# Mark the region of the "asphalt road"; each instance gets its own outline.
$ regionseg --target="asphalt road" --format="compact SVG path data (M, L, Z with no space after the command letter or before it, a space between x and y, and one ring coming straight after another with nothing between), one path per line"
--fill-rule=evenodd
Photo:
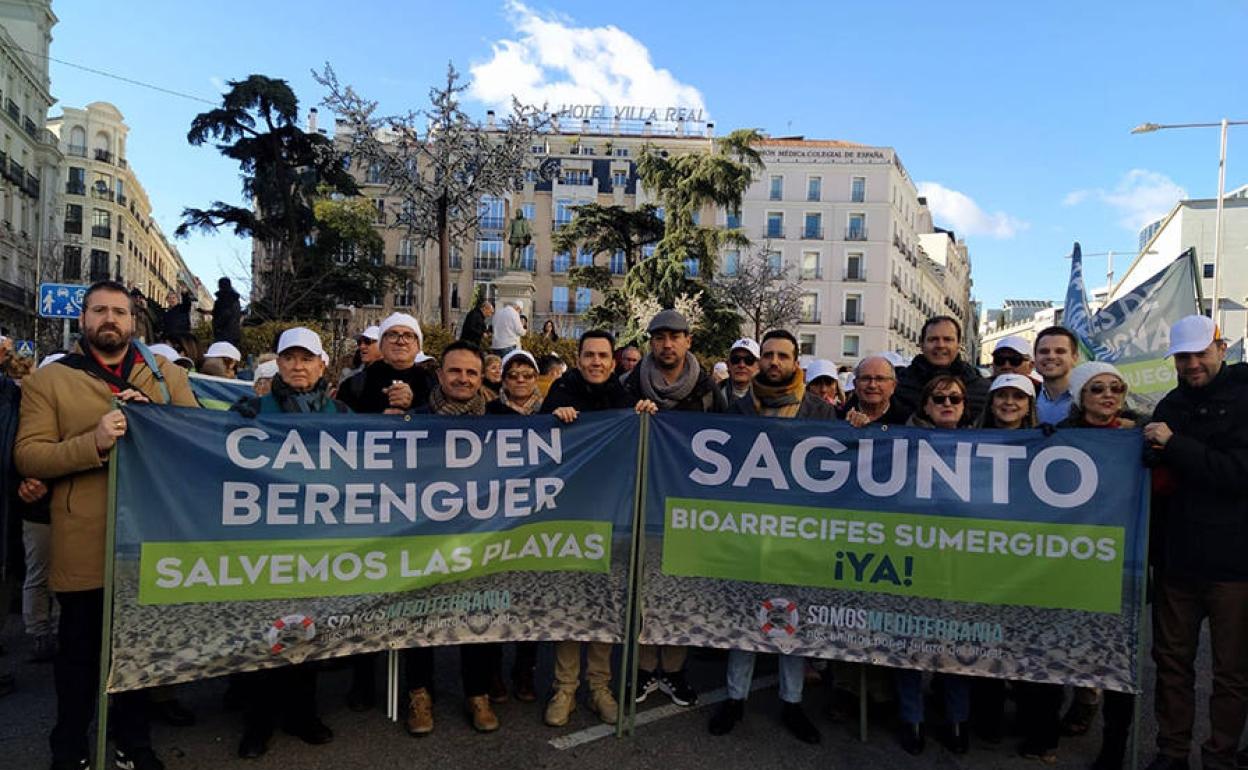
M472 770L499 768L581 768L693 770L828 768L1021 768L1041 765L1014 757L1015 738L994 746L975 740L970 753L958 758L930 739L925 754L911 758L897 746L887 714L871 720L867 742L858 741L857 723L832 724L823 713L830 695L822 685L808 684L804 705L824 735L821 746L807 746L790 737L777 722L779 709L774 686L760 689L749 698L747 717L730 736L715 737L706 732L712 705L676 710L658 693L639 708L639 715L658 707L665 716L638 727L635 737L619 739L582 733L600 724L584 703L585 693L568 727L553 730L542 723L542 704L510 702L496 707L503 727L489 736L474 733L463 715L454 650L438 652L439 699L435 706L436 730L429 738L409 738L400 725L387 721L381 708L364 714L350 712L343 703L349 675L343 668L321 673L318 699L322 717L337 735L331 744L313 748L279 731L263 759L246 761L235 758L241 717L223 710L224 681L210 680L180 687L177 695L197 713L198 723L189 729L155 725L154 743L170 770L203 770L227 767L284 770L295 768L338 770L472 766ZM45 739L54 719L55 702L50 665L25 663L28 647L17 616L11 616L0 637L8 651L0 660L0 671L16 670L19 690L0 699L0 770L47 767L50 757ZM1063 740L1056 768L1087 768L1099 748L1099 720L1087 737ZM723 686L723 661L703 655L690 660L691 679L705 694ZM1154 727L1151 712L1152 666L1148 666L1141 736L1141 768L1152 757ZM1208 675L1200 677L1198 741L1204 738ZM539 658L538 683L551 681L552 654L547 648ZM550 742L561 737L564 744L587 740L569 748L558 748ZM1201 671L1209 666L1207 646L1202 646ZM763 679L769 669L761 659L757 676Z

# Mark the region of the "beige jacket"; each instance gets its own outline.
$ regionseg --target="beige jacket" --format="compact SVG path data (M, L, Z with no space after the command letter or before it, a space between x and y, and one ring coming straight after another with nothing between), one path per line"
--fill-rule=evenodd
M107 384L85 372L57 363L34 371L23 380L20 419L14 451L16 467L23 477L39 478L49 484L51 497L51 555L50 586L56 591L83 591L103 587L108 484L106 465L97 452L93 435L100 418L113 408L113 395ZM198 407L184 369L157 356L173 405ZM163 403L163 394L151 370L141 361L134 365L128 380L156 404Z

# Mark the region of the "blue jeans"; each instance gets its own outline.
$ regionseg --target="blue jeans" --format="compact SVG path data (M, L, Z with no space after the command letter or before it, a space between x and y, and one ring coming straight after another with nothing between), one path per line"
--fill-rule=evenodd
M727 686L729 697L736 700L745 700L749 693L752 681L756 653L733 649L729 654L727 673ZM804 680L804 657L780 654L779 659L779 694L782 701L795 704L801 703Z
M906 723L915 724L924 723L924 706L922 682L923 671L911 669L896 669L894 674L899 704L899 718ZM937 674L940 678L944 696L944 703L947 720L951 722L964 722L969 719L970 707L970 681L966 676Z

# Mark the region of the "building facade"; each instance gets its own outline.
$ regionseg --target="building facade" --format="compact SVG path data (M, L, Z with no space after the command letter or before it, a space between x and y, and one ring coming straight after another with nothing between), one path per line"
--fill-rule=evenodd
M46 0L0 2L0 144L0 333L29 339L35 332L37 282L56 230L57 184L60 155L56 138L45 128L45 119L52 104L47 56L57 18Z
M87 284L108 278L140 290L148 299L164 306L168 294L183 283L195 294L200 314L211 310L212 298L152 217L152 205L127 157L128 128L120 111L108 102L94 102L83 108L64 108L62 114L48 121L49 130L57 137L63 159L60 178L64 180L57 226L49 241L55 246L45 266L44 281Z

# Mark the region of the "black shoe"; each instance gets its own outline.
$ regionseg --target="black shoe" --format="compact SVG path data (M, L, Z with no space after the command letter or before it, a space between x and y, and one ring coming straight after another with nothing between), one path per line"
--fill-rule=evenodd
M1057 761L1056 747L1043 747L1030 741L1024 741L1019 747L1017 752L1019 756L1025 759L1037 760L1045 764L1055 764Z
M1088 732L1094 720L1099 709L1099 704L1089 704L1077 702L1073 702L1070 706L1061 720L1059 728L1062 736L1067 737L1082 736Z
M683 707L696 705L698 698L697 692L687 681L683 671L672 673L666 673L659 678L657 685L660 691L668 695L674 704Z
M902 722L899 734L899 742L903 749L912 756L918 756L924 751L926 743L925 738L925 728L923 723L910 723Z
M149 713L153 718L173 727L184 727L193 726L196 722L196 717L193 711L184 706L175 698L163 701L155 702L149 702Z
M119 770L165 770L165 765L150 747L145 747L128 750L115 749L115 767Z
M372 710L375 704L375 687L371 682L367 684L360 684L353 682L346 695L347 707L354 712L364 712Z
M659 689L660 685L659 677L653 672L639 669L637 675L637 680L635 702L640 703L644 702L649 695Z
M80 758L75 760L54 760L51 765L51 770L89 770L90 764L88 758Z
M267 753L269 740L272 733L270 729L249 728L244 731L237 750L238 758L247 759L256 759Z
M784 703L782 707L781 720L783 724L793 736L805 743L818 745L821 741L821 734L807 716L799 703Z
M1154 759L1146 768L1146 770L1188 770L1189 765L1187 760L1159 754Z
M744 718L744 700L730 699L723 701L709 722L709 732L715 736L724 735L732 731L736 724Z
M283 731L300 739L309 745L322 745L331 742L334 737L333 731L316 717L310 718L283 726Z
M948 730L946 736L946 746L952 753L960 755L968 753L969 749L969 726L967 722L953 722L948 725Z
M31 653L28 661L36 663L50 662L54 659L56 652L56 637L51 634L42 634L33 637Z

